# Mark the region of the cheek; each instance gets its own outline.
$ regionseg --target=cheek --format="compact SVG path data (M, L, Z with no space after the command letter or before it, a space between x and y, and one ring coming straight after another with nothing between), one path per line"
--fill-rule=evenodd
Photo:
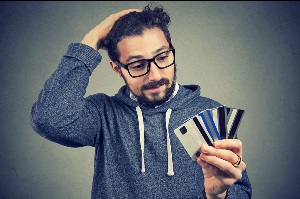
M168 69L164 75L164 77L168 78L170 80L170 84L172 82L175 76L175 73L174 68L170 67L168 68L166 69Z
M143 83L144 82L140 81L133 80L129 82L129 85L131 89L134 93L139 94L141 93L141 88L143 84Z

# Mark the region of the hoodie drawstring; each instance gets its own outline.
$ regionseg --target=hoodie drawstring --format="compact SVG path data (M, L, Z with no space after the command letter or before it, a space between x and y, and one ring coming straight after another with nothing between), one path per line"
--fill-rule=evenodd
M166 113L166 122L167 138L167 144L168 160L168 173L166 173L170 176L173 176L174 175L173 166L172 156L171 145L169 133L169 127L168 129L170 117L171 115L172 109L168 109Z
M144 173L145 171L144 154L144 124L143 119L142 112L139 106L138 107L137 105L136 110L138 117L139 128L140 134L140 143L141 147L142 159L142 167L141 172Z
M171 149L171 145L169 133L169 127L168 129L170 117L171 115L172 109L168 109L166 113L166 122L167 140L167 144L168 162L168 171L167 175L172 176L174 175L173 166L172 153ZM144 152L144 125L142 112L140 107L138 106L137 105L136 110L138 118L140 135L140 140L142 159L142 167L141 172L144 173L145 171Z

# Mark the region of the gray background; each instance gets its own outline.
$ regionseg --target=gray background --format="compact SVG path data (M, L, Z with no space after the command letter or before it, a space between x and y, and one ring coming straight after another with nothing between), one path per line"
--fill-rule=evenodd
M163 5L171 15L172 22L170 29L176 52L178 67L178 83L183 84L200 84L203 95L214 99L224 104L246 110L239 132L239 137L243 143L243 156L253 188L253 198L300 198L299 179L299 157L296 144L299 139L299 99L300 89L299 85L300 43L300 2L158 2ZM1 94L0 107L1 115L0 126L1 130L0 151L0 198L20 198L49 199L90 198L90 194L93 175L93 147L75 148L68 148L44 139L32 130L29 121L31 107L45 82L56 68L69 43L79 42L87 32L112 13L129 8L143 8L146 2L0 2L0 76ZM110 68L106 52L100 50L104 58L100 67L96 68L90 79L90 83L87 89L87 95L103 92L113 96L124 81L117 77Z

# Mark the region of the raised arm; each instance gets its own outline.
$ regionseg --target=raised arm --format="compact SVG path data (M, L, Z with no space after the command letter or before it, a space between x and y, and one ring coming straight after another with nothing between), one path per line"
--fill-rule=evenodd
M46 82L38 97L37 101L33 104L31 112L31 125L36 132L48 139L66 146L77 147L89 145L94 146L97 133L101 128L100 124L99 111L91 100L84 98L91 73L101 61L101 56L98 51L100 47L98 44L100 40L106 37L116 20L128 13L136 10L128 9L111 15L104 20L87 34L80 43L74 43L70 44L68 50L62 58L56 70Z

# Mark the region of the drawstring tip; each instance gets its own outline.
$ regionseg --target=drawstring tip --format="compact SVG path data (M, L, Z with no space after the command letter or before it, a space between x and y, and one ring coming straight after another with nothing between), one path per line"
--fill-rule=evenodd
M167 175L170 176L174 176L174 172L172 171L168 171Z
M145 168L142 168L141 171L143 174L145 172Z

